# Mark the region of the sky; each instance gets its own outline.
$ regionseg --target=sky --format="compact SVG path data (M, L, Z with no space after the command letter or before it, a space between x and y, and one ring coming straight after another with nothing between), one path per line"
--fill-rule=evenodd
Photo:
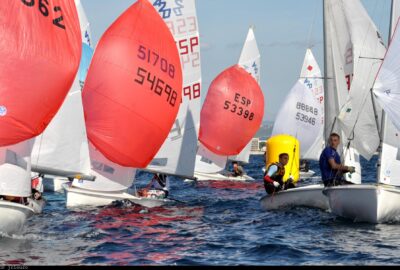
M202 81L203 85L202 94L202 100L204 101L209 85L216 76L225 69L237 63L250 25L255 25L255 34L261 56L261 87L263 91L265 100L264 121L274 121L277 113L287 94L298 79L306 50L310 46L322 71L323 71L323 35L322 0L197 0L196 4L200 35L201 51ZM96 45L104 32L120 14L137 0L81 0L91 26L92 39ZM390 14L390 0L361 0L370 16L386 41L388 33Z

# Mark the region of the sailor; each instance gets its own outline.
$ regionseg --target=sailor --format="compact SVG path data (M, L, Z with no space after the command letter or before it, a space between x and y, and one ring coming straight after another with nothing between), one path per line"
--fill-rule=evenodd
M353 174L355 171L355 167L350 166L346 166L341 163L340 157L337 151L337 147L339 146L340 142L340 136L335 133L331 133L329 139L329 145L322 152L320 156L319 163L320 168L321 172L321 176L325 187L330 186L342 185L349 184L353 184L347 181L343 178L343 174L348 172Z
M309 170L309 164L307 160L301 160L300 163L300 171L304 172L308 172Z
M167 198L169 193L169 181L167 175L159 173L155 173L153 177L150 184L150 187L157 190L163 190L165 195L165 198Z
M232 171L231 176L236 177L243 176L244 174L244 170L242 166L238 165L238 162L234 161L232 163L233 169L233 173Z
M265 189L268 194L272 194L280 191L283 189L285 190L290 188L294 188L293 179L290 177L284 184L283 178L285 174L285 164L286 166L289 160L289 155L286 153L281 153L279 156L279 162L273 163L269 166L264 175L264 185Z

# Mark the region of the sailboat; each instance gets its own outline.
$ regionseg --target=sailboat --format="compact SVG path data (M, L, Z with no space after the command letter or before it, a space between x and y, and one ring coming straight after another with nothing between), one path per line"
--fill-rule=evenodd
M185 0L179 6L176 1L166 1L163 5L158 1L154 1L153 5L165 22L175 39L180 56L181 61L183 78L182 99L178 114L167 138L155 157L146 168L145 171L162 174L169 176L173 176L185 179L194 179L194 170L200 121L201 95L201 73L200 50L200 37L196 13L195 0ZM147 196L158 197L156 189L144 189ZM168 13L164 11L169 9L173 12ZM162 191L159 196L164 196Z
M365 152L362 148L354 147L354 145L345 140L344 132L345 128L338 119L339 111L345 104L348 97L354 90L354 78L358 77L362 80L367 80L366 76L358 75L356 59L353 48L359 48L363 44L365 37L360 37L365 31L358 25L367 25L375 39L380 44L377 33L372 30L375 28L362 6L357 0L348 1L336 0L324 0L323 14L324 20L324 43L325 51L324 120L323 128L325 141L333 131L341 135L343 144L338 147L344 151L344 163L349 166L354 166L356 169L356 173L345 175L346 179L356 184L361 183L361 170L359 156L359 151ZM287 190L271 196L266 195L261 200L261 204L263 208L269 210L289 206L302 206L320 208L325 210L329 209L329 200L321 194L325 187L321 184L317 185L309 185L293 189Z
M301 147L300 158L308 160L318 160L324 145L323 136L324 113L323 112L324 92L322 75L311 49L307 49L303 63L299 79L287 96L277 116L272 132L272 136L283 134L287 134L295 137L300 141ZM300 178L306 178L312 176L315 172L311 170L307 172L300 171Z
M81 93L93 53L91 38L90 26L80 0L75 0L80 24L82 43L82 54L81 61L78 73L70 90L67 96L58 112L44 132L35 139L31 157L32 163L32 170L40 174L46 175L43 181L45 191L63 191L62 185L78 177L81 179L94 180L95 177L90 175L90 163L89 150L84 119Z
M164 204L163 200L153 200L136 196L135 190L130 190L137 168L146 168L159 150L169 133L178 113L182 96L182 73L179 55L173 36L163 20L148 0L139 0L121 15L105 32L97 45L88 73L82 94L87 136L89 140L89 153L91 165L91 174L97 178L94 182L77 180L64 186L67 198L67 207L87 205L97 206L109 204L113 201L127 199L148 207L152 207Z
M199 140L206 150L212 153L218 157L225 157L239 154L259 128L264 112L264 99L262 91L258 83L245 69L238 65L227 68L212 81L202 108Z
M306 53L300 77L290 91L276 119L272 133L273 135L284 134L288 134L296 138L301 142L300 153L303 158L318 160L323 144L322 134L324 121L323 106L320 105L323 102L324 92L321 73L318 65L310 49L308 49ZM294 206L303 206L324 209L329 209L328 201L322 193L324 186L321 184L311 184L282 191L272 195L265 195L260 201L262 208L266 210L271 210Z
M378 167L377 184L346 185L327 188L324 192L328 197L332 213L357 222L379 223L399 221L400 215L400 208L397 203L400 199L398 164L399 166L398 149L399 143L398 132L400 125L398 125L398 116L397 95L399 91L398 83L399 79L398 71L399 61L398 52L400 44L398 25L400 7L398 1L392 1L390 29L389 33L392 38L386 53L380 39L377 41L376 29L363 23L362 27L369 29L372 33L365 33L364 39L375 39L376 47L371 40L365 47L358 48L359 54L354 55L366 60L360 62L360 73L368 76L368 80L359 81L355 75L353 85L357 83L358 88L351 92L348 102L342 110L341 121L344 126L349 127L352 136L356 139L361 137L370 147L369 151L364 151L367 156L374 152L377 148L380 155ZM380 148L376 147L381 137L381 142ZM379 108L379 104L383 106L383 111ZM397 25L395 31L392 30L395 24ZM383 64L380 62L384 56ZM356 145L360 148L364 145ZM367 128L369 133L365 134ZM378 117L381 111L382 116ZM378 124L381 119L381 125Z
M211 151L200 142L196 158L195 176L198 181L209 180L225 180L238 181L255 180L246 174L242 176L231 176L229 172L225 171L228 160L248 163L249 161L251 142L249 138L249 141L239 154L230 156L223 155L219 155ZM261 59L254 32L254 27L250 26L239 60L239 65L252 75L257 82L260 83L260 69Z
M2 42L0 49L0 68L1 72L0 81L0 192L0 232L8 234L16 233L22 229L27 219L34 214L42 211L43 203L31 198L31 162L30 158L33 142L33 138L43 132L61 105L72 83L78 68L81 52L81 41L78 18L74 4L69 1L46 1L38 10L38 4L33 2L29 4L24 1L3 1L0 5L0 34Z

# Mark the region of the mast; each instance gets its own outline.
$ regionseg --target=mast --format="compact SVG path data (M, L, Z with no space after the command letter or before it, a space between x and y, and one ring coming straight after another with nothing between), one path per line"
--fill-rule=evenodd
M385 130L387 118L387 116L384 109L382 109L381 123L380 138L380 142L378 150L379 157L377 163L377 176L376 180L378 184L379 182L379 175L380 177L382 167L381 166L382 157L383 141L385 137ZM389 23L388 44L388 48L390 43L392 35L393 27L393 22L394 4L394 0L391 0L391 4L390 19ZM372 98L373 104L375 99L375 98L371 90Z
M326 20L325 15L326 17L326 10L325 12L326 6L326 0L323 0L323 33L324 53L324 91L327 91L327 85L328 87L327 78L327 41L326 43L327 37L326 24ZM325 111L324 118L324 128L323 137L325 141L325 145L328 145L327 136L330 134L327 134L326 129L327 118L327 114ZM324 108L327 108L328 104L327 105L327 100L325 97L325 93L324 95Z

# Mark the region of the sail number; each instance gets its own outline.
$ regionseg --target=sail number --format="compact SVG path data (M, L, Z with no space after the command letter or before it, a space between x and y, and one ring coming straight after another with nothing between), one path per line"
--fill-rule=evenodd
M176 91L172 89L172 87L161 79L156 77L157 76L153 75L145 69L140 67L138 67L135 82L143 86L146 81L150 86L150 89L155 93L160 96L162 96L164 92L167 96L167 101L170 105L174 107L176 103L177 99L177 93Z
M303 122L308 123L314 126L316 122L316 119L314 117L310 117L300 112L299 111L296 115L296 120L299 120Z
M182 39L178 41L178 47L181 55L189 54L189 50L192 54L194 52L194 48L197 46L199 46L199 40L197 36L196 36L189 39Z
M350 91L351 87L352 80L353 78L353 74L347 74L349 75L345 75L345 78L347 86L347 90Z
M233 102L226 100L224 103L224 109L227 110L232 113L242 117L251 121L253 120L255 116L253 112L249 112L251 111L245 109L245 107L247 107L252 103L251 100L245 97L240 95L239 93L235 93L235 97Z
M37 1L38 5L38 9L41 14L45 17L48 17L50 12L49 11L49 4L48 0L39 0ZM63 18L63 16L59 16L58 18L53 19L53 24L58 27L65 30L66 29L65 25L62 24ZM31 7L35 6L36 2L35 0L21 0L21 2L25 5L29 7ZM56 12L60 12L62 11L60 6L54 6L53 11Z
M304 112L309 112L317 116L318 114L318 109L300 102L297 102L296 107L299 110L306 111Z
M196 99L200 97L201 86L200 83L196 83L192 85L189 85L183 88L183 95L189 98L189 100Z
M169 64L167 60L155 52L141 45L140 44L138 51L138 55L137 53L138 58L147 62L153 65L154 66L159 66L162 72L166 73L173 79L175 75L175 66L171 64Z
M183 0L175 0L174 2L176 6L172 8L167 8L167 1L160 0L156 0L153 4L154 7L159 7L158 10L163 19L167 19L170 18L172 11L173 11L176 16L181 16L183 15L182 11L183 7L184 9Z

